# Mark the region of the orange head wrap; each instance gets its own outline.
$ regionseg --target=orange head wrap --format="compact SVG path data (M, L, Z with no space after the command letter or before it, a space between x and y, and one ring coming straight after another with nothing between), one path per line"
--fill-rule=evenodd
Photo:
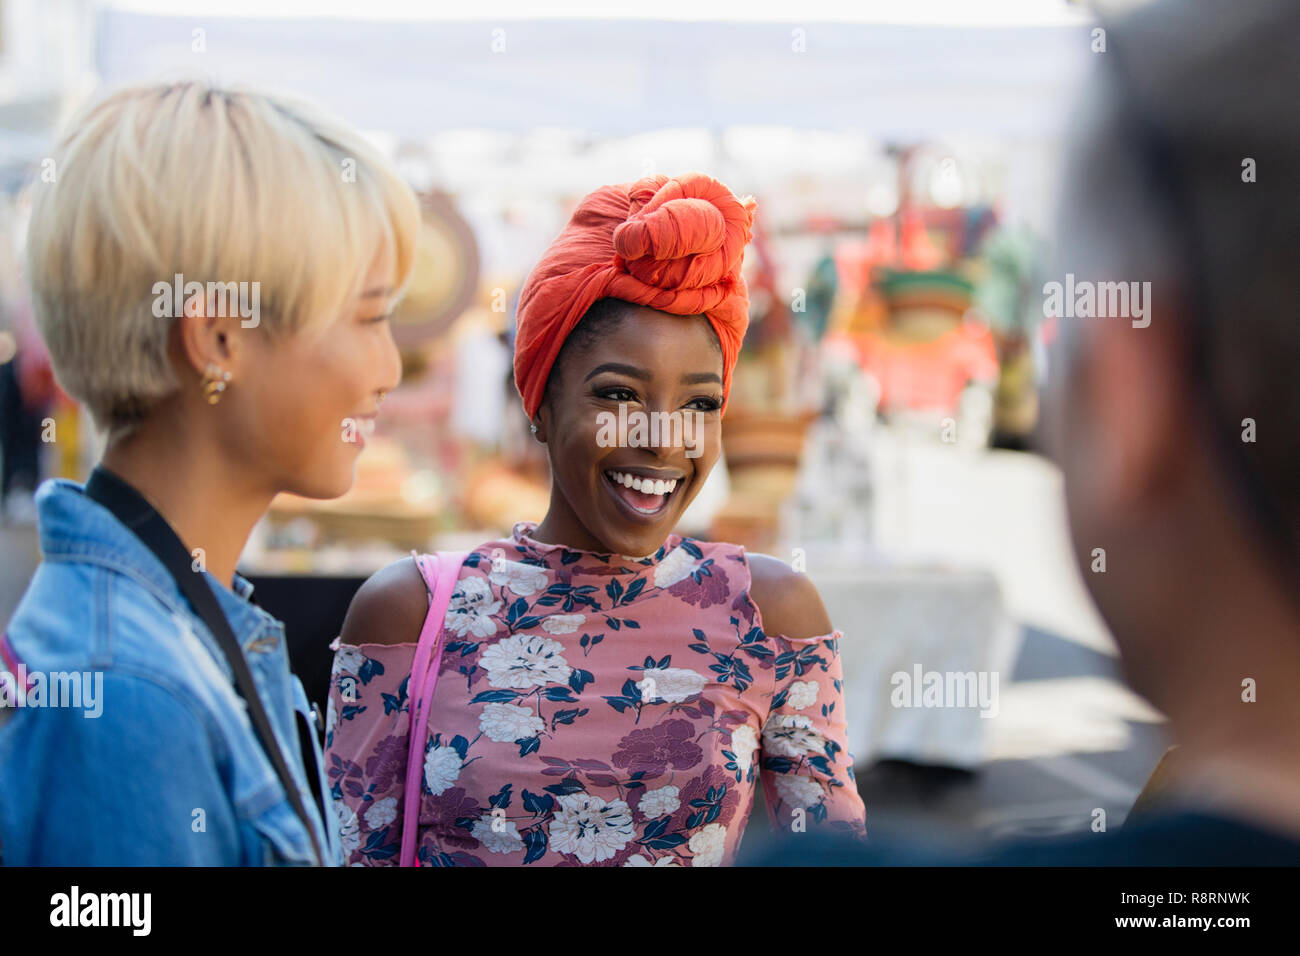
M701 172L676 177L650 176L632 183L600 187L582 200L570 221L526 279L519 299L514 363L515 383L530 419L541 404L548 376L564 341L596 300L613 298L679 315L705 314L719 338L724 361L723 383L724 411L734 368L748 322L748 295L740 270L746 244L750 241L756 203L753 198L738 199L727 187Z

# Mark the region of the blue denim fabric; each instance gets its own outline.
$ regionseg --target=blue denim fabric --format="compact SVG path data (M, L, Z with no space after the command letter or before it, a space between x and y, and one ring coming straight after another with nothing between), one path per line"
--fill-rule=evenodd
M37 500L42 561L7 628L8 656L19 659L28 673L79 672L102 675L101 698L93 708L0 706L0 857L6 865L289 865L314 862L311 842L260 745L219 645L155 555L108 510L84 496L81 484L54 478L40 485ZM295 710L313 720L302 685L289 671L283 624L248 600L253 586L236 574L234 592L204 571L243 651L269 718L330 865L342 864L338 826L327 786L319 743L313 734L319 772L312 784L322 794L327 820L321 821L302 762ZM17 666L0 660L0 673Z

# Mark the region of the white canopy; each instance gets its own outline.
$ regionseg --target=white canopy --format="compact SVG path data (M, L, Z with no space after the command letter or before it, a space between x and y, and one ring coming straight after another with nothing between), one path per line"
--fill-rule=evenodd
M462 12L379 0L362 7L365 18L291 16L301 6L274 1L234 4L235 10L262 14L231 17L206 12L212 4L172 2L167 13L150 12L161 5L138 1L102 8L97 25L97 67L106 86L197 73L228 81L286 88L320 101L365 128L416 138L459 127L514 131L553 126L606 136L671 127L721 127L756 124L857 131L882 139L912 140L962 133L1039 139L1061 127L1069 100L1089 56L1089 23L1062 3L1016 0L987 4L923 2L916 23L862 13L915 5L811 4L803 20L764 20L762 3L744 19L584 19L523 19L520 3L466 4ZM722 14L716 2L637 4L640 15ZM591 3L564 0L548 8L581 14ZM936 25L946 11L962 25ZM814 15L843 17L838 23Z

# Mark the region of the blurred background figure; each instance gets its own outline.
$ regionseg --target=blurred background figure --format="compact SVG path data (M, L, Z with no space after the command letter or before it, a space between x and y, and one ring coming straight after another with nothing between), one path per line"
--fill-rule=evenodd
M0 522L17 527L31 527L35 520L34 492L44 474L42 424L60 392L55 383L46 349L33 325L28 296L17 265L16 246L20 228L25 227L25 197L0 198L0 208L13 215L0 236Z
M23 322L23 346L18 345L20 333L13 331L0 332L0 473L0 512L5 522L29 527L35 519L33 495L41 475L41 422L55 386L40 339L32 333L28 322Z

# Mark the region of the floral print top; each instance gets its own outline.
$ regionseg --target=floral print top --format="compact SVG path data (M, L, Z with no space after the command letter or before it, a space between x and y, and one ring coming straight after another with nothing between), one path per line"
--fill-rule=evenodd
M743 547L671 535L654 555L638 559L542 543L529 536L536 525L520 522L507 539L487 543L468 554L445 618L445 645L425 743L417 855L420 865L728 866L737 854L759 782L774 828L841 830L846 838L865 838L865 814L847 747L838 632L800 640L766 633L749 593L750 571ZM408 685L416 634L408 644L339 646L334 660L327 717L326 769L340 819L345 857L351 865L397 865L400 849L408 725Z

